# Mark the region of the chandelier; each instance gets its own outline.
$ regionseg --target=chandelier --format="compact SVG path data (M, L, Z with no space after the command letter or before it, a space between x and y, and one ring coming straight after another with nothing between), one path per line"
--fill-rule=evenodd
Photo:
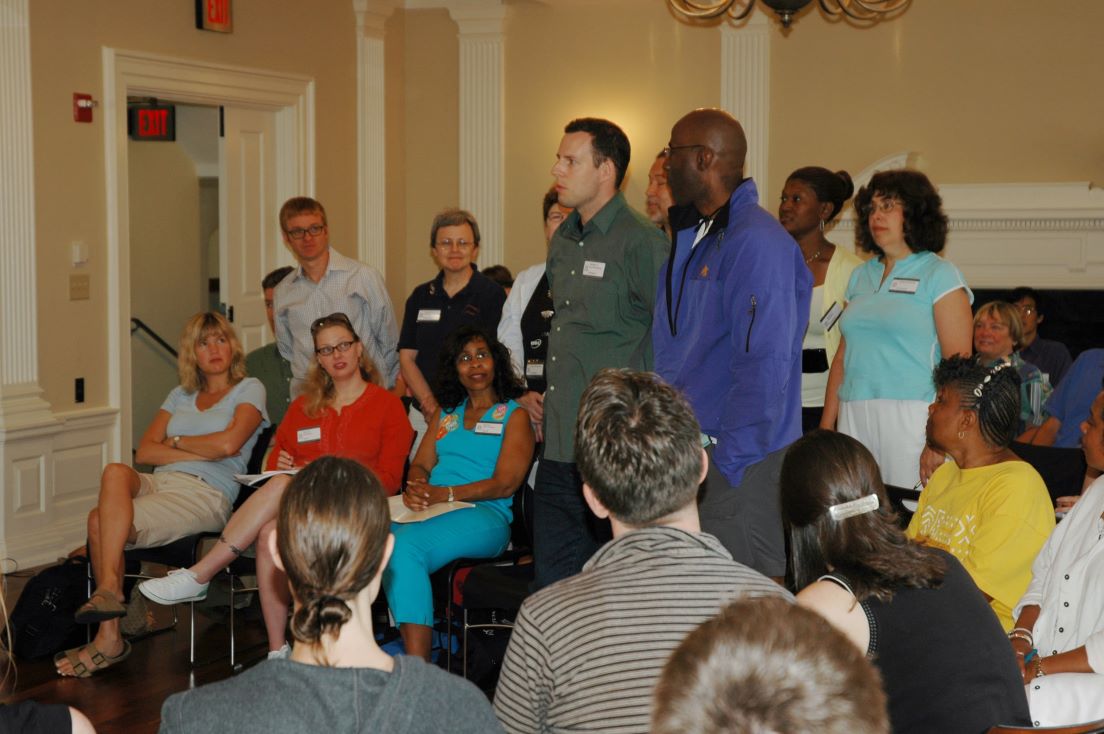
M845 16L861 22L873 22L886 16L903 11L912 0L818 0L822 10L832 16ZM756 4L756 0L668 0L668 4L677 13L688 18L699 19L714 18L726 13L734 20L742 20L748 16ZM813 0L760 0L778 15L784 28L789 28L794 15Z

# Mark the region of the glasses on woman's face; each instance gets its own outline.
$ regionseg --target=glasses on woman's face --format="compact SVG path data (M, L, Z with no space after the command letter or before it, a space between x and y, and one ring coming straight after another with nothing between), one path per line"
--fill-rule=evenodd
M870 202L866 209L867 216L877 213L887 214L893 211L902 205L901 199L892 198L873 198Z
M321 329L331 326L339 325L347 328L351 334L356 334L350 320L347 315L341 312L336 312L325 316L321 317L312 322L310 329L312 337Z
M326 357L331 356L334 352L345 353L352 347L355 341L347 340L334 345L326 345L315 349L317 355Z
M489 349L479 349L473 352L462 352L456 359L457 366L469 364L475 361L481 362L490 360L492 356Z

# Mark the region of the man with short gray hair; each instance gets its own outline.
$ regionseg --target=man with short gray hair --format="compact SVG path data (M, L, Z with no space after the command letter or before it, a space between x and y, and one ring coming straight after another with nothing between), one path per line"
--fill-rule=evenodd
M610 519L614 539L599 549L579 574L548 586L527 599L520 610L504 661L494 702L497 715L508 732L563 731L648 732L652 692L667 656L691 630L736 597L779 597L792 601L792 595L766 577L736 562L715 537L700 532L696 498L707 467L697 421L685 399L653 373L608 369L600 371L583 393L575 431L575 452L586 502L596 516Z

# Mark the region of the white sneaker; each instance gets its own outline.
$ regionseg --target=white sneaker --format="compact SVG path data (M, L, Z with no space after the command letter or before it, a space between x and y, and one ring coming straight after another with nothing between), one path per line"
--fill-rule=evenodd
M209 584L198 582L193 572L187 569L178 569L169 572L165 577L147 580L141 583L138 588L144 596L159 604L170 605L178 603L200 601L206 598Z
M290 656L291 649L288 643L286 641L279 650L269 651L267 655L267 660L282 659L286 659Z

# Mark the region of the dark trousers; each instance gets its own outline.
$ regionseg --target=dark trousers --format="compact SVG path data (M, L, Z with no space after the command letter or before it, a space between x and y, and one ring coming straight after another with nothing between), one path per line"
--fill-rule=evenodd
M534 538L535 590L579 573L586 562L612 535L608 521L600 520L591 513L582 495L582 482L575 464L541 459L538 467L534 491Z
M780 507L779 475L786 448L774 452L746 468L738 486L732 486L716 466L714 459L714 446L706 449L709 462L708 472L699 492L699 514L702 530L718 538L735 560L756 570L769 577L784 577L786 573L786 551Z

